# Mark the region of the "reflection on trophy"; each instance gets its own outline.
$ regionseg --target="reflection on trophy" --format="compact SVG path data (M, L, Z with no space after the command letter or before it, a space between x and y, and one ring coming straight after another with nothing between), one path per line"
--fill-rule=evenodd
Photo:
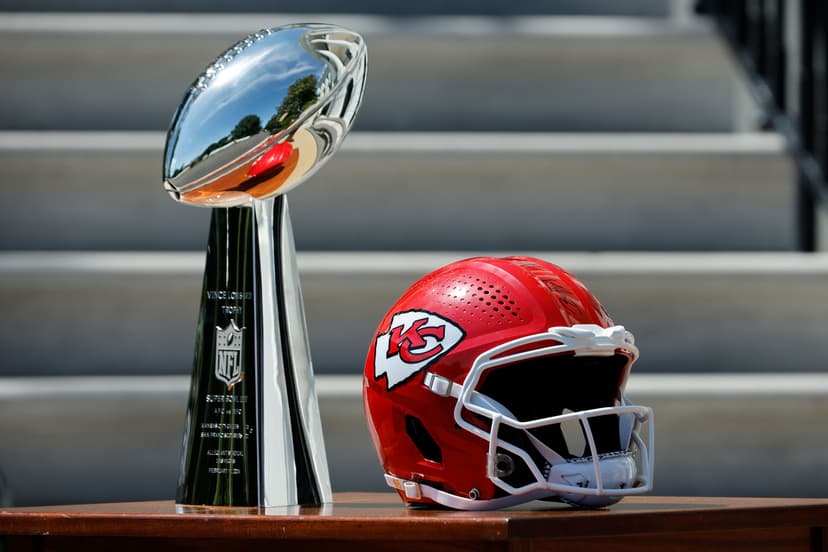
M164 186L175 200L200 206L213 207L177 498L179 505L252 506L319 505L332 499L289 215L285 193L305 180L335 153L354 121L363 94L366 72L366 49L361 35L332 25L310 24L264 30L250 35L218 57L191 86L173 118L164 153Z

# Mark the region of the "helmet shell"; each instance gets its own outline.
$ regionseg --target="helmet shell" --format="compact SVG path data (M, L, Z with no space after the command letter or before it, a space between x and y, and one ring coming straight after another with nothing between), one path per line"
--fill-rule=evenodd
M533 257L475 257L447 265L419 279L392 306L381 321L369 348L364 371L364 404L369 430L385 473L402 479L422 482L461 497L491 499L501 493L486 474L489 443L454 424L455 397L437 395L424 383L427 371L462 386L476 357L497 346L521 337L544 333L551 327L590 324L607 328L614 325L606 311L586 287L572 275L554 264ZM406 502L429 502L427 498L413 499L399 492Z

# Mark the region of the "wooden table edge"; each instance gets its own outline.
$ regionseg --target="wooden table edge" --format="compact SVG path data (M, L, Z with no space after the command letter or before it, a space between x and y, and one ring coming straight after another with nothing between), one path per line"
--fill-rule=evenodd
M639 497L609 509L596 511L555 508L543 511L511 510L489 512L419 511L406 509L395 495L366 493L338 493L329 512L324 509L293 513L260 514L234 513L218 510L207 513L176 513L173 501L0 509L0 535L35 535L189 538L225 538L364 541L390 539L401 541L504 541L520 539L547 539L589 537L610 537L618 535L762 529L777 527L800 527L821 530L828 527L828 499L756 499L705 497Z

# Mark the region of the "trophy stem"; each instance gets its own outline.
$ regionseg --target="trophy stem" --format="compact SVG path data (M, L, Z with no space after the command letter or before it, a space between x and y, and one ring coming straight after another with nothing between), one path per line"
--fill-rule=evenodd
M285 196L253 202L253 206L213 210L182 459L177 502L183 504L225 506L262 506L317 505L331 501L331 491L301 296L292 231Z
M261 449L264 505L285 505L289 504L316 505L332 500L318 402L316 395L293 237L286 195L253 202L258 236L258 252L261 269L261 287L262 327L265 336L276 337L262 339L263 369L261 373L262 407L260 411L264 445Z

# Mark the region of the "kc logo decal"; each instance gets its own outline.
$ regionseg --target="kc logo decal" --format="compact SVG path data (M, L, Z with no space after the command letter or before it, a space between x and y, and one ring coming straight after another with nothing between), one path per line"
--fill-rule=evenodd
M462 329L450 321L436 314L425 311L412 310L395 314L392 318L388 331L377 336L374 359L375 380L385 376L388 391L402 383L434 362L453 348L461 341L465 334Z

